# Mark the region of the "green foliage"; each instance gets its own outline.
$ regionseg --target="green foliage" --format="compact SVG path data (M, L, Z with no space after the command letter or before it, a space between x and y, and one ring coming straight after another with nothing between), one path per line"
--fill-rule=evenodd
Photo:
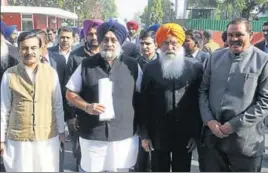
M117 11L117 7L114 0L103 0L102 7L103 7L102 14L102 19L104 20L108 20L106 19L117 17L118 15Z
M146 23L148 26L156 23L161 24L164 22L172 21L175 17L174 4L172 4L170 0L150 0L150 3L149 8L146 6L142 15L140 16L141 20L142 23Z

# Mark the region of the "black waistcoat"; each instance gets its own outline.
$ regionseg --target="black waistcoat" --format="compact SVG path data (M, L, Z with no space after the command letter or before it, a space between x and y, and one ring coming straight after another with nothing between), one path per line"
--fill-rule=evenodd
M123 56L115 60L112 67L102 58L100 54L97 54L92 57L84 59L82 62L82 91L80 92L80 96L89 103L98 103L98 80L104 78L109 78L113 83L113 102L115 114L115 118L109 121L99 121L99 116L94 115L90 115L81 110L77 112L78 116L80 136L86 139L104 141L116 141L125 139L131 137L135 133L133 124L134 118L133 100L133 96L135 91L135 85L138 74L138 66L136 61L128 57Z

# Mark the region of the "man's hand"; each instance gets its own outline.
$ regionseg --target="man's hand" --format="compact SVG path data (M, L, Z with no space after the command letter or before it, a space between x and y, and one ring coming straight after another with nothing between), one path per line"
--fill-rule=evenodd
M73 119L69 119L67 122L68 126L71 130L76 131L78 130L77 118L71 118Z
M93 115L97 115L101 114L105 112L105 107L102 105L97 103L93 103L91 104L87 104L87 107L86 105L85 110L88 114Z
M191 138L190 139L186 147L188 149L188 153L192 152L196 147L196 143L195 139Z
M141 141L141 144L144 150L147 152L153 151L154 149L152 145L152 144L151 140L149 140L145 139Z
M221 132L225 135L229 135L233 133L234 132L232 127L230 123L228 122L227 121L224 125L220 126L220 128Z
M3 156L3 154L5 151L5 143L3 142L1 142L1 146L0 150L1 152L1 156Z
M222 131L220 129L221 123L215 120L210 120L207 124L210 129L214 135L220 138L223 138L229 136L227 135L222 133Z
M59 135L59 139L61 143L65 143L65 133L60 133Z

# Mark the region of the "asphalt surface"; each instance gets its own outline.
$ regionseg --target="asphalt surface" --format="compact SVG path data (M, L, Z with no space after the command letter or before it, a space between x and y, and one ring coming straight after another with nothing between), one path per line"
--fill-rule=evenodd
M65 160L64 164L65 172L77 172L75 171L76 167L76 161L73 157L71 148L71 142L66 142L65 147ZM262 172L268 172L268 128L266 131L265 141L266 140L265 144L266 150L263 161L262 166ZM195 151L193 155L192 165L191 170L191 172L199 172L198 165L197 157L198 159L197 151Z

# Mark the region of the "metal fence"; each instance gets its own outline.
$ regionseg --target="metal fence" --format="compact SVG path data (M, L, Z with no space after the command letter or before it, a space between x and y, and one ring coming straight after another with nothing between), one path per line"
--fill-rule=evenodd
M180 19L175 21L175 22L180 24L180 25L184 26L188 29L209 30L220 31L222 31L226 30L226 27L229 22L228 20L218 20L200 19ZM254 21L252 22L253 32L261 32L264 21Z

